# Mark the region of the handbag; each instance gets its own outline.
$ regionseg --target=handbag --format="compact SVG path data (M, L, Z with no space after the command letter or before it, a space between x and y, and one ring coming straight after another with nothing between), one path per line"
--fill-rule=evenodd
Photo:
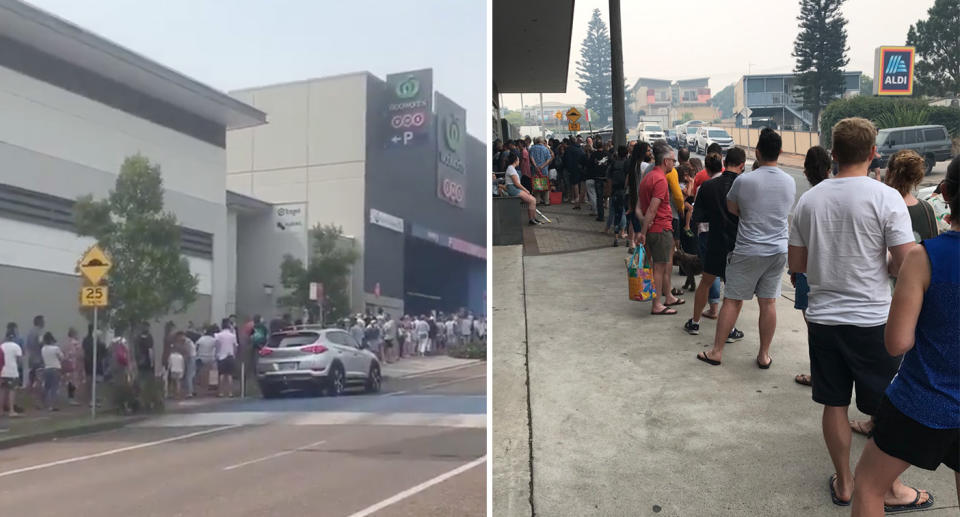
M532 182L533 190L538 191L545 191L549 190L549 178L545 176L536 176L532 178Z
M656 298L656 291L653 279L653 273L652 268L646 259L643 246L637 246L633 255L627 260L628 294L630 300L637 301L648 301Z

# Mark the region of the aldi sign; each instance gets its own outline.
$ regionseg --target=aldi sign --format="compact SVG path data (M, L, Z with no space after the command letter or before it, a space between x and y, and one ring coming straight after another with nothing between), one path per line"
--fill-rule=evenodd
M912 95L913 87L914 61L915 47L887 46L876 48L875 55L875 66L874 95Z

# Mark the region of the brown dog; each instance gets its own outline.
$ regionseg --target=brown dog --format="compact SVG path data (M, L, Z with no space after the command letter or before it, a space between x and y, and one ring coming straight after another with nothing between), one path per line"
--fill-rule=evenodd
M695 275L701 274L704 271L699 256L676 250L674 253L674 265L680 266L682 273L688 276L682 288L692 291L696 291L696 284Z

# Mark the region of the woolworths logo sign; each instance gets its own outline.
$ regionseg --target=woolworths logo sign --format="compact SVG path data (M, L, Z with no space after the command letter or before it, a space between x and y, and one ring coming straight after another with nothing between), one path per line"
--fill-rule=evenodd
M397 84L395 92L397 96L402 99L410 99L416 97L420 90L420 83L418 79L413 76L408 76L406 79Z
M457 152L461 144L463 135L463 128L460 120L453 116L446 117L445 126L445 141L448 149L453 152Z

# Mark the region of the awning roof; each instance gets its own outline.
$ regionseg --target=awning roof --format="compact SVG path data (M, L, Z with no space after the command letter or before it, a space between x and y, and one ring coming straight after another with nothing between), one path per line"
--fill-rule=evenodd
M225 94L181 74L49 13L17 0L0 0L0 34L43 52L52 55L95 73L126 85L136 90L233 129L263 124L267 120L264 113Z
M500 93L566 93L574 7L574 0L528 0L521 2L506 0L493 0L493 81Z

